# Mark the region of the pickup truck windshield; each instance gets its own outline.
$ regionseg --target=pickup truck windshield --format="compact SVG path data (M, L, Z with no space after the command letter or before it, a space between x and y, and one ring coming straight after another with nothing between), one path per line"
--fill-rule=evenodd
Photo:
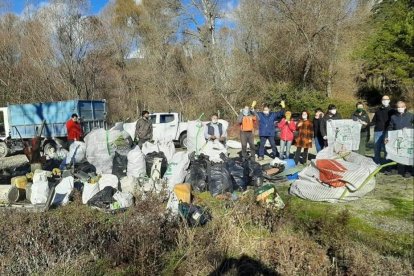
M160 123L168 123L173 122L175 118L174 114L162 114L160 117Z

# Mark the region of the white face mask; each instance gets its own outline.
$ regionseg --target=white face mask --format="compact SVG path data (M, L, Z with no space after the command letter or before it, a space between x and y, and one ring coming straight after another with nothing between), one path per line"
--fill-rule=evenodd
M243 115L247 116L248 114L249 116L249 109L244 109L243 111Z
M332 109L331 111L330 109L330 113L333 115L337 114L336 113L336 109Z
M390 102L390 100L382 100L382 105L386 107L388 107Z
M405 112L405 108L397 108L397 111L402 114L403 113Z
M307 120L307 118L308 116L304 114L305 115L302 115L303 120Z
M213 125L214 124L217 124L218 122L218 120L212 120Z
M262 112L266 115L270 114L269 113L269 112L270 111L266 110Z

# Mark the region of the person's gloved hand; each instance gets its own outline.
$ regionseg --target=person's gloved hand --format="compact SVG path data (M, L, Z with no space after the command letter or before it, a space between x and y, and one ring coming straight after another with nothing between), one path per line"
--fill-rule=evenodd
M285 102L283 99L280 103L281 106L284 110L285 106Z
M224 142L225 141L225 137L221 137L220 136L219 141Z
M384 139L384 144L387 144L389 141L389 139L387 138Z

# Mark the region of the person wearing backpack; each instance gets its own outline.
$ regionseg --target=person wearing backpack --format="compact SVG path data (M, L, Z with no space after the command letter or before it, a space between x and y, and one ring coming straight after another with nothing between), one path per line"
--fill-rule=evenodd
M294 133L296 129L296 125L292 118L291 117L291 113L292 112L289 111L285 112L285 116L278 124L279 130L280 128L280 158L283 159L289 159L291 146L294 139Z

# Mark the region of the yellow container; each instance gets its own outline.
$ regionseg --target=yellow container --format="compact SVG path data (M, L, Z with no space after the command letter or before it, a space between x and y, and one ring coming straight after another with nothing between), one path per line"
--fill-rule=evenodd
M13 177L11 180L11 185L16 187L20 189L26 189L26 184L27 186L28 181L26 176L16 176L18 177Z
M176 194L177 198L183 202L190 204L191 202L191 185L186 183L182 183L184 184L176 184L174 188L174 193Z

